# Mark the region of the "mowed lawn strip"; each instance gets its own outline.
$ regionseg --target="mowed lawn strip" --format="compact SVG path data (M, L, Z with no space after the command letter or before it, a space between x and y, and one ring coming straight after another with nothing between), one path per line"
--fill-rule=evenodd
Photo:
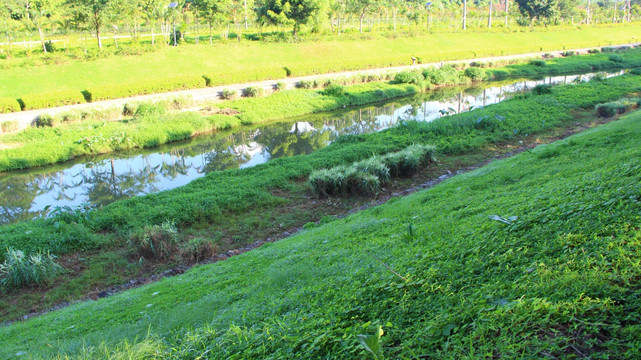
M26 95L49 94L64 91L79 91L104 86L133 84L159 79L174 79L179 77L208 76L214 85L241 83L252 81L284 78L286 73L283 67L287 67L295 76L380 67L411 64L411 57L419 57L423 63L554 50L608 46L614 44L631 43L641 30L641 25L611 27L595 27L579 29L538 32L495 32L439 33L391 39L375 35L369 40L338 40L297 43L269 43L251 42L209 45L183 45L179 47L167 47L156 52L137 56L122 57L118 56L92 61L72 61L68 63L5 69L0 70L0 97L19 98Z

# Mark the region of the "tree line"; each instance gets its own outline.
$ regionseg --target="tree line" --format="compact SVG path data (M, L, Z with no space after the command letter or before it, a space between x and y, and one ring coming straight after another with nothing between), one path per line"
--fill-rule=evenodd
M9 44L23 34L37 34L44 52L51 50L47 45L47 34L68 34L72 32L91 32L95 37L99 48L103 47L102 40L105 32L112 32L117 45L117 33L126 31L135 42L142 31L150 33L152 45L156 42L157 33L170 34L167 40L175 46L183 36L184 31L189 25L196 29L196 43L200 38L200 29L203 25L208 31L209 42L213 43L214 29L234 27L239 40L241 31L247 31L250 23L261 27L270 25L289 28L295 37L306 24L313 32L322 29L333 34L342 34L347 22L358 23L357 30L363 32L365 23L369 20L370 28L377 18L380 23L383 18L388 29L395 32L401 19L403 23L424 24L427 31L436 17L462 30L468 29L470 16L483 20L483 26L490 28L498 26L524 26L556 24L582 24L631 22L641 14L641 0L407 0L4 0L0 7L0 32Z

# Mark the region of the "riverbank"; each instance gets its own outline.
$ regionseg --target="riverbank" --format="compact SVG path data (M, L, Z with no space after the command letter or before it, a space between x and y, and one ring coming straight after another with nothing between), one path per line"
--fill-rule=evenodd
M537 94L521 96L502 103L471 112L440 119L430 123L409 123L378 133L344 137L325 148L308 155L277 159L250 169L215 172L178 189L116 202L103 208L87 212L65 211L54 217L0 227L3 249L11 247L30 253L37 251L50 251L61 256L72 271L69 278L62 279L52 288L45 286L5 300L4 316L24 312L26 304L38 309L57 300L80 298L98 284L109 286L141 272L152 273L160 271L175 262L192 261L175 252L165 259L148 259L139 263L140 256L131 241L133 234L169 222L178 229L177 244L192 243L194 239L206 239L214 254L241 247L332 214L340 213L354 207L360 201L367 203L369 197L316 201L310 193L306 178L312 170L346 164L372 156L399 150L411 144L427 144L436 146L441 170L455 170L461 166L477 163L524 141L556 136L558 131L566 131L577 123L589 123L597 119L593 111L595 105L619 99L638 90L639 76L625 75L614 78L575 85L555 87ZM127 268L127 274L116 276L115 268ZM442 175L428 171L427 176ZM43 302L42 292L49 294Z
M336 358L368 357L368 351L359 344L359 335L371 335L369 349L390 358L417 357L423 354L456 358L487 354L504 357L617 357L630 360L640 356L636 334L639 302L635 279L639 276L638 225L639 162L640 118L639 112L611 124L603 125L554 144L542 146L449 180L433 188L339 220L328 219L326 224L308 226L301 234L216 264L198 267L175 277L97 301L87 302L0 329L4 343L0 350L5 358L19 353L34 357L73 355L81 359L126 354L140 359L152 355L161 358L207 356L226 359L232 353L242 357L311 358L329 354ZM581 97L585 106L609 86L622 86L621 79L610 82L586 84ZM570 97L567 89L557 88L552 95L531 96L528 100L541 104ZM586 111L578 111L564 121L586 120ZM421 123L409 127L427 136ZM562 114L546 112L548 122ZM498 105L492 109L504 116L506 109ZM401 127L388 133L408 133ZM462 118L452 123L462 125Z
M99 118L92 121L67 121L71 116L49 117L51 127L31 128L19 133L0 136L0 142L8 147L0 151L0 172L45 165L65 161L81 155L101 153L138 148L146 148L189 138L203 132L250 124L259 124L277 119L375 102L416 93L422 89L512 76L541 75L632 68L641 66L641 50L636 49L626 51L559 58L491 68L488 63L477 62L475 67L458 67L446 66L440 69L428 68L421 73L417 71L397 73L413 75L409 77L387 73L382 79L394 80L390 83L370 83L348 86L348 80L338 79L303 83L305 87L334 87L334 91L297 89L279 92L266 97L248 98L212 105L211 108L232 109L236 111L225 115L205 115L194 112L165 114L167 105L148 106L136 116L120 121L105 121ZM381 77L373 77L368 80L381 81ZM394 84L407 81L409 84Z

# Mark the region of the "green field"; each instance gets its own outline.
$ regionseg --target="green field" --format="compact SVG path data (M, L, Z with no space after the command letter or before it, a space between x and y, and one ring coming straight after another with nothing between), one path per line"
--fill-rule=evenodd
M238 44L186 45L175 48L165 47L157 52L125 58L118 56L84 62L64 60L62 64L41 65L33 67L25 66L0 70L0 97L19 98L26 95L56 93L63 91L79 92L83 90L104 86L123 86L157 79L161 80L186 76L209 76L212 84L228 84L259 80L285 78L283 67L289 67L293 76L398 65L409 65L411 56L419 57L422 62L438 61L587 47L598 47L638 41L637 37L641 30L639 25L613 27L593 27L584 29L537 32L438 33L413 37L391 39L375 35L368 40L325 41L302 43L267 43L245 42Z
M180 358L372 358L359 343L358 336L374 334L379 324L383 329L381 354L388 358L408 359L515 358L523 359L588 357L593 358L638 359L641 355L639 278L641 274L641 234L640 230L641 192L641 113L634 113L620 120L486 166L409 197L393 199L386 204L321 226L309 226L303 233L217 264L196 267L185 274L97 301L84 302L31 320L0 328L0 356L8 358L21 354L35 357L67 354L81 358L175 359ZM553 99L542 95L540 101L547 104Z

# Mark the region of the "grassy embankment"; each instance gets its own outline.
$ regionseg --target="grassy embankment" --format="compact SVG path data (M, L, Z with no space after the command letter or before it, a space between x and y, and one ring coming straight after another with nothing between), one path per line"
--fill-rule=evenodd
M445 169L452 169L479 161L495 153L492 149L501 144L518 142L562 130L579 122L587 123L595 119L593 110L595 105L618 99L639 90L639 76L625 75L617 78L549 89L549 93L524 95L497 105L425 124L409 123L380 133L346 137L310 155L278 159L250 169L212 173L179 189L121 201L87 213L64 213L52 219L41 219L0 227L2 257L9 246L30 253L40 250L53 252L59 255L86 250L73 259L81 271L72 270L71 278L64 278L52 288L45 286L34 292L13 291L0 303L4 315L10 318L30 308L35 311L45 305L76 298L102 285L119 283L114 271L126 270L127 274L134 274L142 266L156 266L158 258L140 261L142 253L136 236L168 221L174 222L178 229L177 249L197 239L204 239L217 250L238 248L291 228L319 219L325 214L331 214L342 208L349 209L349 200L310 206L309 189L305 181L311 171L348 163L380 154L398 150L415 143L435 145ZM166 254L161 262L183 261L180 252Z
M634 113L620 120L492 164L424 191L319 227L221 263L196 268L179 276L94 302L87 302L0 329L1 356L11 357L22 351L33 357L70 354L83 358L160 358L369 358L356 336L375 333L378 325L383 325L382 354L387 358L560 358L579 357L633 359L641 357L639 288L641 185L641 113ZM607 92L606 97L619 95L640 78L627 76L609 81L554 89L552 94L526 97L492 107L492 113L511 119L510 107L532 115L523 130L533 133L551 122L569 121L571 112L587 108ZM503 125L481 131L466 125L481 112L434 123L402 126L384 133L357 137L361 145L389 136L413 133L443 150L458 148L452 134L465 134L472 147L486 142L480 138L501 137ZM344 142L321 152L324 157L350 146ZM190 186L192 191L225 174L217 174ZM254 169L255 175L275 166L270 164ZM316 155L297 159L304 164ZM431 136L438 131L446 140ZM287 160L276 164L282 169Z
M81 102L88 98L94 101L140 94L271 79L285 78L285 66L294 76L410 64L412 56L417 57L424 63L470 58L587 47L600 47L634 41L641 28L638 24L628 26L600 27L542 32L494 32L440 33L392 39L373 35L371 40L356 39L312 42L296 44L247 42L242 44L192 45L165 48L157 52L124 58L114 57L92 61L74 61L67 63L3 69L0 73L0 99L0 110L9 111L20 110L16 100L21 99L23 109L38 108Z
M448 67L430 72L432 78L424 79L421 74L415 74L419 79L415 84L401 85L373 83L348 86L343 93L327 95L322 92L302 89L280 92L264 98L248 98L222 104L237 111L239 115L216 115L204 116L194 112L175 114L165 114L166 110L161 106L148 106L139 109L137 116L121 121L106 122L101 120L64 122L58 119L56 127L31 128L19 133L0 136L0 141L8 148L0 150L0 172L50 164L65 161L81 155L101 153L138 148L146 148L189 138L203 132L230 128L244 124L256 124L281 118L337 109L346 106L360 105L416 93L420 87L430 87L517 76L572 73L641 67L641 50L636 49L622 52L585 55L512 65L496 68L474 68L464 71ZM331 83L341 83L340 78ZM477 64L484 67L489 64Z

